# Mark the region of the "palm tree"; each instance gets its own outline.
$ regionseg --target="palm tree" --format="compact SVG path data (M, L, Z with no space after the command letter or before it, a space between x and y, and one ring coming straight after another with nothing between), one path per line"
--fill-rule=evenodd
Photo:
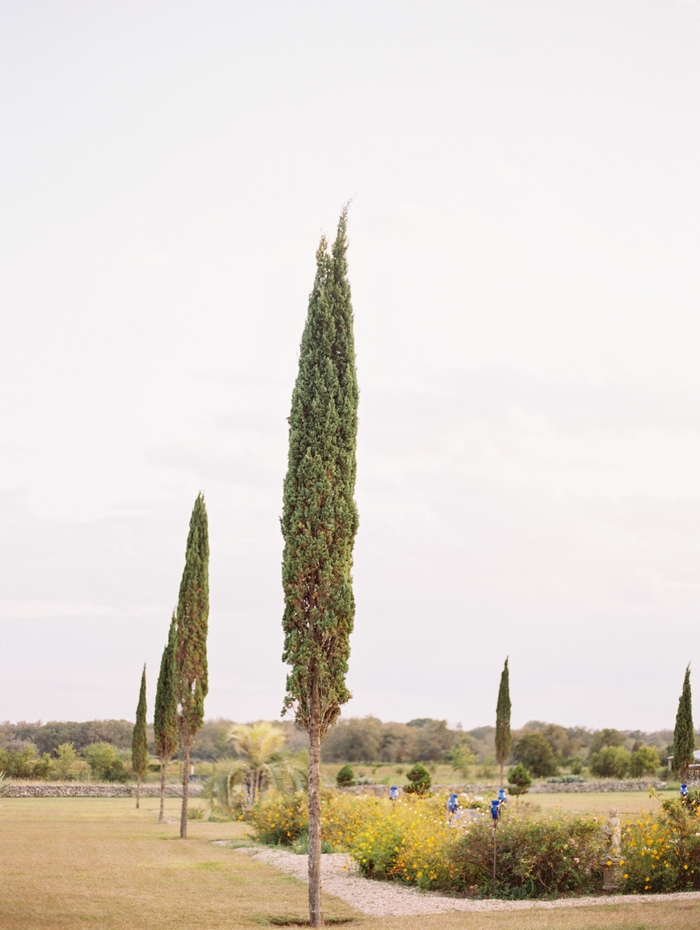
M222 760L211 779L209 794L220 804L229 809L233 806L233 794L239 784L242 789L242 805L245 810L250 810L270 785L281 791L290 790L294 791L304 787L305 775L305 762L284 751L286 737L280 728L269 722L260 722L252 725L234 725L231 729L228 738L233 745L237 758Z

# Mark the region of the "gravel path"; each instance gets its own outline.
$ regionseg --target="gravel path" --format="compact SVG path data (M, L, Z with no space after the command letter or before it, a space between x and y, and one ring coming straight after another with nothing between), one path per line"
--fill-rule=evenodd
M417 889L388 882L370 880L359 876L356 864L345 854L323 854L322 859L322 879L324 891L345 901L368 916L397 916L444 913L454 911L474 912L531 909L547 909L655 901L700 900L700 892L648 895L635 895L557 899L553 901L518 901L478 900L447 897L435 892L422 892ZM308 876L307 857L276 848L241 847L236 850L305 881ZM229 845L224 841L220 845Z

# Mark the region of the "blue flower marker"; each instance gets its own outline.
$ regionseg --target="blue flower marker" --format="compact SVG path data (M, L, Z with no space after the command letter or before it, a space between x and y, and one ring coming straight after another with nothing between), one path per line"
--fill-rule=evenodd
M682 783L680 787L680 794L682 798L683 798L687 797L688 793L688 788L686 783Z
M507 801L506 793L504 788L500 788L498 794L498 798L499 804L504 803Z
M498 820L500 812L500 801L497 799L493 799L491 802L491 815L493 820L496 821Z
M394 785L390 787L389 798L392 802L398 799L398 787Z
M451 793L448 800L447 805L450 814L454 814L458 806L458 795L455 793Z

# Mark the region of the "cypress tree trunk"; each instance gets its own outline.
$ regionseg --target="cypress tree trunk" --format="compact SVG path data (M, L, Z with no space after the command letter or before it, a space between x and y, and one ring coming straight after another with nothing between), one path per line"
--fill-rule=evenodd
M310 923L312 927L323 926L323 917L321 901L321 812L320 789L320 767L321 737L319 723L319 711L318 676L314 673L310 706L308 788L308 862Z
M188 806L189 790L190 754L191 744L188 739L183 742L183 793L181 813L180 832L180 839L187 839Z
M346 260L346 209L341 215L331 256L323 237L316 254L317 272L310 297L290 415L288 471L285 479L282 529L284 539L283 582L285 596L283 661L289 665L283 713L293 708L297 723L309 734L309 889L311 926L322 926L320 854L321 850L320 743L351 696L345 684L355 608L352 586L352 551L359 518L354 500L358 391L356 378L352 310Z
M496 757L500 770L500 788L504 787L504 765L510 753L511 743L511 732L510 725L511 705L509 693L509 679L508 658L506 658L499 686L496 715L496 726L495 739Z
M167 764L161 757L160 764L160 772L161 776L160 785L160 806L158 823L163 823L164 819L164 806L165 798L166 776L166 770Z

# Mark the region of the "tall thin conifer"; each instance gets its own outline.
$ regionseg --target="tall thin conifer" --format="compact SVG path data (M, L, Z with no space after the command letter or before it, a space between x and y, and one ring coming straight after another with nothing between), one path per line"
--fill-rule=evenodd
M156 752L159 758L161 782L159 823L163 823L167 764L178 749L178 725L176 679L177 617L173 614L170 627L168 641L163 651L156 693L154 720L154 735Z
M500 769L500 788L504 787L504 765L510 753L511 745L511 731L510 727L511 707L509 692L509 679L508 658L506 658L500 681L497 704L496 715L495 747L496 751L496 759Z
M181 839L187 838L187 824L191 746L195 735L203 725L204 701L208 691L208 673L206 645L208 628L209 598L208 566L209 562L208 522L204 499L201 492L196 499L191 518L187 542L185 564L180 587L177 611L176 683L178 708L179 741L183 758L183 793L180 832Z
M147 770L148 764L148 743L146 721L147 710L146 685L146 665L143 669L136 715L136 719L132 737L132 768L137 777L136 808L140 808L140 793L141 781Z
M673 746L673 766L682 781L687 780L689 767L694 761L695 738L692 714L692 701L690 679L690 664L686 669L682 691L679 702L674 731Z
M351 696L345 684L355 609L351 575L353 546L359 520L354 499L358 392L355 364L353 317L347 273L347 209L343 210L330 256L324 236L316 253L317 270L301 344L298 375L293 393L289 426L288 470L285 481L282 526L284 540L283 581L285 600L283 661L291 666L287 679L284 710L294 710L296 721L309 735L309 902L311 926L322 926L320 859L321 846L320 769L320 743Z

